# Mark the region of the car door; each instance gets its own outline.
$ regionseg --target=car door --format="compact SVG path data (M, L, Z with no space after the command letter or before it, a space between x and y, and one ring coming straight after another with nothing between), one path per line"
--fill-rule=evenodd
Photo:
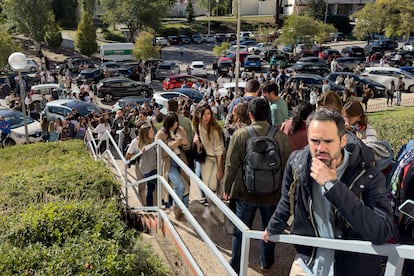
M129 81L125 81L122 83L122 87L125 88L120 96L122 97L125 96L134 96L138 95L138 88L135 82Z

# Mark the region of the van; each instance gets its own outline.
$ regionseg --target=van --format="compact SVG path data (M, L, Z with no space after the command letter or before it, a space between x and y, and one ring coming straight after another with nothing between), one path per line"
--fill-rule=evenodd
M102 62L107 61L127 61L134 60L133 54L134 44L132 43L112 43L108 44L105 44L101 45L100 49L100 53Z

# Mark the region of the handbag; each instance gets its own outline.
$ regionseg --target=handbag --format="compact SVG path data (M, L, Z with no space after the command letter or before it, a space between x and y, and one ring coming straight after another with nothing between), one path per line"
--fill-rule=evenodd
M197 146L195 143L193 143L192 148L193 153L194 157L195 160L200 163L204 163L206 159L207 155L206 151L201 141L199 132L197 127L196 131L199 138L200 146L201 144L201 152L198 151Z

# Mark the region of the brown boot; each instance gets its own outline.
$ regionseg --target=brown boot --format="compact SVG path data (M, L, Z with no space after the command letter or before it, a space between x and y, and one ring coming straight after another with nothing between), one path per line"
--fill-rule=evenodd
M186 221L186 219L180 208L176 206L174 206L174 211L175 219L179 221Z

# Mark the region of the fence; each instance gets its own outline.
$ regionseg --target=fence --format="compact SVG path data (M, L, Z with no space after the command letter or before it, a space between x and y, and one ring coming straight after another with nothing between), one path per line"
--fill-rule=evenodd
M160 174L146 178L133 182L128 182L128 165L135 159L139 158L141 153L136 155L130 160L126 160L123 156L116 143L109 132L106 132L103 139L97 144L90 129L85 136L85 141L86 145L94 159L104 159L114 167L122 182L124 188L131 187L138 197L138 192L137 187L149 180L157 178L157 207L151 207L146 206L142 207L134 208L128 205L128 189L121 193L127 208L148 211L157 211L158 215L158 227L164 226L168 228L181 252L187 260L194 275L204 275L202 270L181 238L166 214L161 207L162 191L163 188L171 195L175 203L182 211L193 228L205 243L229 275L237 275L223 255L203 229L203 228L175 193L166 179ZM376 246L370 242L354 240L340 240L308 237L293 235L275 235L270 237L271 241L278 242L339 250L384 256L388 257L385 273L386 276L400 275L402 270L404 259L414 259L414 246L389 244ZM184 163L170 148L161 141L156 141L149 147L156 147L157 151L157 166L158 172L161 172L161 152L165 151L180 167L205 194L223 213L242 233L242 239L240 269L239 275L246 276L248 267L250 244L251 239L261 240L263 232L249 229ZM119 156L123 168L119 166L112 151ZM105 143L105 152L99 152L99 148Z

